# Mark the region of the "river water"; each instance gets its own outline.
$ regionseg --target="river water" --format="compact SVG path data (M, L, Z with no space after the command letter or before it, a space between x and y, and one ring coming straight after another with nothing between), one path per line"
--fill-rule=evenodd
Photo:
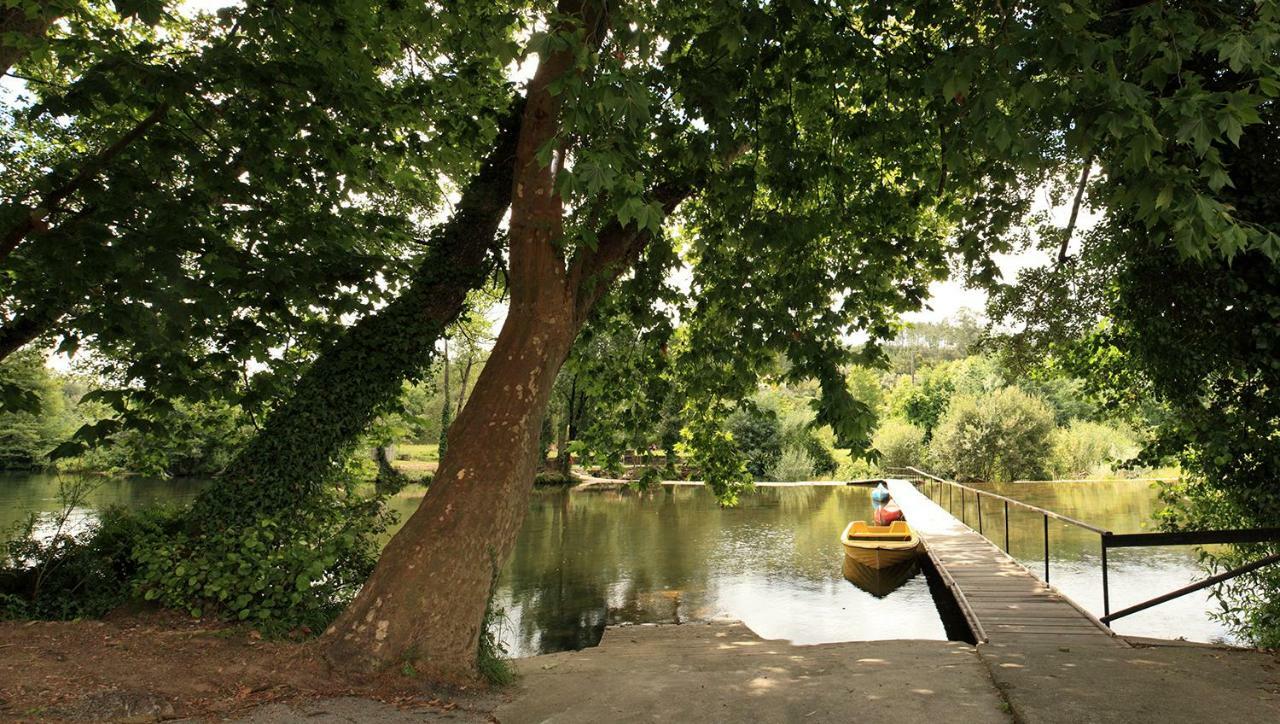
M948 638L924 573L914 572L887 596L875 595L847 581L842 573L838 535L848 521L870 516L868 487L801 486L760 488L734 509L721 509L707 489L680 485L651 492L539 490L532 497L528 517L498 586L499 634L511 655L522 656L594 645L606 624L740 619L760 636L804 644L856 640ZM1147 483L1121 481L1110 483L1015 484L996 487L996 491L1121 533L1147 530L1159 501ZM1113 611L1199 578L1194 547L1118 550L1110 552ZM1054 524L1050 529L1051 583L1097 614L1102 608L1096 535ZM1195 594L1115 623L1118 633L1207 641L1229 641L1224 629L1207 616L1212 605L1206 595ZM103 480L72 518L73 526L89 519L103 506L189 503L207 481ZM55 475L4 475L0 477L0 527L7 528L33 511L49 515L60 509ZM1043 574L1041 518L1014 513L1009 521L1013 554L1039 575ZM984 506L985 531L1003 543L1003 523L996 504ZM409 490L392 500L403 519L415 508L422 493ZM971 500L967 515L977 517Z

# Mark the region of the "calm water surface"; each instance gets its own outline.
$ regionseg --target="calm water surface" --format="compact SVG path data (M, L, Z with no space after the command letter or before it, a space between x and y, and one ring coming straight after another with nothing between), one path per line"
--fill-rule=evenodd
M947 637L924 575L917 574L884 599L873 596L843 579L838 534L849 520L869 517L869 488L807 486L759 489L734 509L720 509L709 492L697 487L666 488L652 493L536 491L512 557L498 582L497 603L505 612L499 633L513 656L593 646L606 624L736 618L761 636L805 643L905 638L943 639ZM1120 532L1145 531L1159 502L1147 483L1117 482L1100 484L1015 484L995 487L996 491ZM1198 578L1194 548L1119 549L1110 553L1113 611ZM1097 537L1077 529L1051 524L1051 581L1078 602L1101 613ZM1120 633L1209 641L1226 639L1226 632L1206 615L1212 605L1204 595L1193 595L1116 623ZM190 502L207 481L105 480L89 496L74 518L83 522L104 506ZM59 509L56 476L4 475L0 477L0 527L6 528L32 511L50 514ZM1040 575L1043 571L1040 516L1012 514L1010 523L1013 554ZM984 527L1003 542L1001 508L988 502L984 509ZM392 501L404 518L415 508L422 494L411 489ZM976 526L976 511L970 498L967 516Z
M886 598L878 598L847 582L841 574L843 551L837 537L849 520L870 515L870 490L864 487L806 487L762 488L733 509L720 509L710 492L699 487L670 487L650 493L538 491L500 586L497 601L508 615L501 634L514 654L524 655L596 644L605 624L719 619L740 619L760 636L808 644L839 641L904 638L947 639L924 574L917 574Z

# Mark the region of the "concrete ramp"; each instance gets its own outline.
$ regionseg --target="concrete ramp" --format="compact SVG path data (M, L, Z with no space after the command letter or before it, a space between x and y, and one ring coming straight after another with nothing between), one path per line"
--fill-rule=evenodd
M518 660L521 678L512 700L493 713L504 724L536 722L795 722L1006 722L1011 719L973 647L956 641L878 641L799 646L760 638L739 622L675 624L607 628L599 647Z

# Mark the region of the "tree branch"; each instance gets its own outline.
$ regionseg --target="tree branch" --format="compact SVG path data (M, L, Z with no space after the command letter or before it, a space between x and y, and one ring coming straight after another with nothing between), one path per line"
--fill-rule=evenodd
M36 338L53 324L62 315L58 315L51 319L37 313L24 313L10 320L0 327L0 360L4 359Z
M569 285L576 295L575 312L577 319L584 319L616 278L634 263L651 239L651 232L638 228L634 223L624 226L615 219L607 223L597 234L598 242L594 250L585 247L574 257L569 274ZM672 213L695 189L694 183L687 180L667 182L656 187L648 195L662 206L665 215Z
M1059 251L1057 262L1060 266L1068 260L1067 252L1069 243L1073 234L1091 170L1093 158L1093 154L1091 153L1085 157L1083 169L1078 183L1068 224L1064 232Z
M94 177L128 146L141 137L164 117L170 107L167 102L161 104L120 138L88 160L71 179L47 192L36 206L27 210L12 228L7 231L0 243L0 262L4 261L14 249L54 211L60 203Z

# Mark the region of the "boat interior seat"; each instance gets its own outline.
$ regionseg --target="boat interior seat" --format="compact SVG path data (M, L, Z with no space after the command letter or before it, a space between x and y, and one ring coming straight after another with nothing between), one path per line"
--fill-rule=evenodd
M903 521L895 521L889 526L879 526L869 525L864 521L854 521L850 527L848 535L859 539L889 541L901 541L910 540L911 532L907 524Z

